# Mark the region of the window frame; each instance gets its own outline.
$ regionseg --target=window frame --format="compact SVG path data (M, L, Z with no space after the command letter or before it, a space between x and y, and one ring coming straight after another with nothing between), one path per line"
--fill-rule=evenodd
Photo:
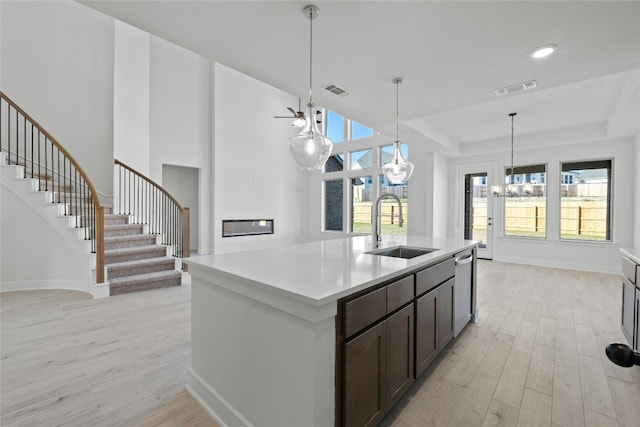
M614 244L614 179L615 159L611 157L607 158L601 158L581 160L559 161L559 170L560 178L558 182L558 237L560 241L574 243L605 244ZM572 185L563 183L562 173L572 170L601 169L607 168L607 207L605 239L586 239L563 237L562 228L562 185ZM577 185L580 182L573 182ZM587 167L579 167L585 165Z
M547 162L541 163L522 165L518 166L514 165L512 174L515 176L537 173L541 173L538 167L544 167L543 171L545 175L544 182L538 183L544 186L544 201L545 215L544 234L539 236L530 236L514 234L507 234L507 217L506 213L507 207L507 200L515 197L504 195L504 201L502 209L502 237L510 239L524 239L545 240L549 237L548 224L548 220L547 213L549 212L548 193L548 189L547 185L549 170L549 166ZM510 174L511 166L505 166L503 169L503 186L508 184L507 180ZM520 180L514 181L514 184L524 184L524 178L521 183ZM536 217L533 221L537 221Z
M362 138L354 141L348 141L340 144L339 150L331 155L342 155L345 167L340 171L322 171L320 182L322 187L321 195L322 199L321 208L322 215L321 226L321 232L336 233L341 233L349 235L369 235L370 233L354 233L352 220L353 218L353 197L352 180L365 177L372 177L371 189L373 202L379 197L382 191L382 186L379 177L383 176L382 167L378 165L382 156L382 148L389 145L388 141L378 141L366 138ZM336 180L341 178L343 185L343 230L327 230L327 215L326 182ZM351 169L351 153L365 150L372 149L372 166L367 168L359 169ZM407 208L409 203L408 190L407 192Z

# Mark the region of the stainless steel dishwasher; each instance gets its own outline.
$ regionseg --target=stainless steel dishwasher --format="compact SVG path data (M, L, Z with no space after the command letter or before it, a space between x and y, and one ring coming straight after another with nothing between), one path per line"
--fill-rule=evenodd
M455 282L454 291L455 295L454 314L454 337L457 336L467 323L471 320L472 312L472 269L473 255L472 251L466 251L458 255L455 260Z

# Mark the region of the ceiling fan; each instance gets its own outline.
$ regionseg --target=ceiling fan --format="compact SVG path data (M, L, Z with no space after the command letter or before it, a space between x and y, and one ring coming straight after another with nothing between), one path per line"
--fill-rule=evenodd
M297 127L301 127L304 126L305 122L305 116L303 112L301 111L296 111L292 108L291 107L287 107L287 108L292 114L292 116L274 116L274 118L280 118L293 119L293 121L292 125Z
M298 111L294 110L291 106L286 108L292 113L292 116L274 116L274 118L280 118L293 119L292 125L298 127L304 127L306 120L305 115L303 111L301 111L301 101L299 97L299 102Z

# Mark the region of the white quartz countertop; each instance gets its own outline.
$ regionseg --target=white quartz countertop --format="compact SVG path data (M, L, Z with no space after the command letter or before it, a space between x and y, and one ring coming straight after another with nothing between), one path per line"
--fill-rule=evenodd
M621 248L620 250L622 254L626 256L638 264L640 264L640 249L634 248Z
M401 237L385 236L378 248L385 248L403 245L419 248L438 249L433 252L410 259L406 259L375 255L364 253L374 249L371 236L351 237L239 252L210 255L194 256L185 260L193 277L197 277L210 272L295 299L316 306L323 305L376 284L415 270L451 256L457 252L478 245L477 241L412 237Z

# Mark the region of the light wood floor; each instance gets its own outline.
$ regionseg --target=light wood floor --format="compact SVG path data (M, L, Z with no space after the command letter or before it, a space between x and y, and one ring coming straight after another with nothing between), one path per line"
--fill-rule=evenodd
M481 261L479 265L479 292L480 322L471 325L451 344L383 422L383 426L469 426L494 425L577 426L640 426L640 367L625 369L614 366L603 354L608 342L624 341L619 328L621 287L618 276L532 267ZM0 426L131 426L213 426L217 425L184 389L190 357L190 285L93 300L80 293L67 291L16 292L0 294Z

